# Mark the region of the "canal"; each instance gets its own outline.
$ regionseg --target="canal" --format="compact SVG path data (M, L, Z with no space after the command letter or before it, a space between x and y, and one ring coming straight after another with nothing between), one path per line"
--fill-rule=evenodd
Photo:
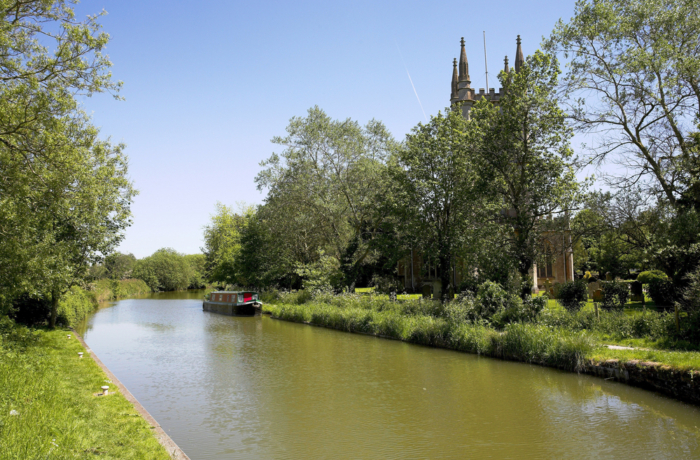
M602 379L545 368L280 321L264 317L235 318L202 311L201 292L153 294L142 298L123 300L98 310L78 329L92 349L193 460L221 459L480 458L700 458L700 409L656 394Z

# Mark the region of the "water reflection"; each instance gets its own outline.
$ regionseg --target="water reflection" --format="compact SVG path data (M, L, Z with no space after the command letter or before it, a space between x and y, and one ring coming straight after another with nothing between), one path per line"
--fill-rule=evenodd
M124 300L97 312L83 327L87 342L192 459L265 458L601 458L609 457L687 458L700 456L700 411L692 407L649 392L594 378L538 367L273 320L266 317L234 318L201 311L201 296L189 293Z

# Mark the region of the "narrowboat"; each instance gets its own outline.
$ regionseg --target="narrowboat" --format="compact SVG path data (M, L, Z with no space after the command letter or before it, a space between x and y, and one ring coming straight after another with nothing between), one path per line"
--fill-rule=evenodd
M203 305L203 310L231 316L254 316L257 309L261 308L262 304L258 299L258 293L250 291L215 291L205 295Z

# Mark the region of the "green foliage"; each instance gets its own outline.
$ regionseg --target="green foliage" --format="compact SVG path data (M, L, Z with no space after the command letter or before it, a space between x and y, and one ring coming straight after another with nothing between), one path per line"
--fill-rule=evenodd
M99 131L79 105L78 98L101 92L116 93L121 85L110 81L109 60L102 52L110 36L100 31L99 14L76 20L71 3L60 0L30 0L25 2L1 2L0 7L0 111L0 233L0 303L6 304L14 297L39 285L52 300L52 326L57 317L58 302L71 286L78 284L101 255L111 253L123 237L123 231L130 223L130 204L136 192L128 178L127 163L122 146L100 139Z
M58 318L57 323L62 325L73 326L86 317L90 313L96 310L98 305L95 297L93 293L86 291L79 287L73 286L63 297L59 302L58 311Z
M475 150L472 132L473 125L467 122L459 111L449 110L431 118L427 124L419 123L407 136L405 144L396 153L392 169L393 179L397 183L401 231L412 241L417 242L424 254L431 254L439 270L442 285L441 300L445 300L450 290L455 291L457 286L452 286L451 267L458 252L477 239L478 235L473 231L476 227L470 224L477 219L477 212L485 211L481 196L475 189L476 176L473 159Z
M475 306L476 314L479 318L490 319L496 314L506 310L514 306L518 299L509 294L497 283L486 281L479 286L475 302Z
M189 280L188 289L203 289L206 285L206 281L205 277L206 269L206 256L202 254L192 254L188 255L184 255L185 262L189 265L191 275Z
M570 106L568 112L575 127L597 137L591 148L593 160L599 161L612 156L625 165L630 174L617 183L622 187L643 182L651 185L650 195L662 196L675 207L678 198L691 184L692 164L697 165L698 152L693 149L688 121L696 119L699 109L697 76L700 72L700 50L697 46L700 35L700 18L697 13L697 3L684 0L579 0L576 5L574 17L567 23L560 21L544 47L550 51L563 53L569 57L569 70L561 86Z
M320 292L331 292L339 290L342 285L343 277L338 260L334 258L321 253L318 260L314 263L298 266L296 272L303 280L303 285L305 290L311 293Z
M233 284L237 282L235 263L241 249L240 243L241 231L246 221L246 215L236 213L229 207L217 202L215 214L211 217L211 223L204 228L204 241L205 245L202 250L206 258L206 265L208 281L228 284Z
M152 292L151 288L141 279L132 279L117 281L115 286L115 280L102 279L88 286L93 293L97 302L117 300L124 298L132 297Z
M104 266L107 272L107 276L112 279L118 280L129 279L132 275L132 271L136 262L136 257L132 254L124 254L116 252L104 258Z
M576 280L562 283L559 288L559 294L557 298L560 304L568 310L574 312L579 311L586 302L588 297L588 290L587 285L588 283L583 280Z
M666 274L659 270L650 270L639 273L636 280L644 285L648 285L651 284L657 280L665 280L668 278Z
M608 310L615 310L622 311L629 298L629 284L615 281L606 281L601 283L601 288L603 296L602 308Z
M182 290L187 289L194 275L185 255L178 253L173 249L169 248L163 248L148 257L138 260L133 271L133 276L144 281L153 291L165 291Z
M661 278L654 278L648 286L650 296L656 305L661 307L672 308L676 300L679 300L679 296L672 280Z
M688 285L683 294L683 309L694 314L700 314L700 267L693 272L687 275Z
M527 324L509 324L501 334L490 327L450 318L454 311L448 306L444 307L445 317L426 314L420 306L420 301L410 302L419 306L407 307L415 313L407 314L403 307L392 308L391 304L401 304L396 302L369 300L364 296L337 296L338 300L332 304L316 301L302 305L277 304L265 306L266 310L281 319L304 322L351 332L360 332L398 339L417 344L437 346L502 358L561 367L567 369L579 369L583 363L583 358L593 350L593 340L584 333ZM439 308L443 308L439 302L434 302Z
M543 218L568 211L581 199L572 163L572 151L570 147L571 130L560 107L557 93L559 66L555 56L537 51L533 56L529 56L519 72L501 73L499 77L505 94L496 106L483 98L471 110L471 122L476 128L478 169L481 187L485 195L496 198L505 211L498 221L503 228L502 237L505 241L497 246L510 257L511 264L525 280L543 248L548 232L557 232L566 229L567 219L550 220ZM557 245L557 239L550 239L548 246ZM565 248L554 246L557 253Z
M375 238L382 233L380 229L387 216L384 207L388 200L388 186L386 160L395 142L382 123L372 119L364 127L351 120L333 120L318 107L309 109L306 117L295 117L290 120L286 136L273 138L272 142L285 148L280 154L275 153L260 165L264 168L256 178L257 188L269 190L264 207L269 220L269 228L288 268L317 261L320 250L338 260L345 254L347 259L343 265L346 278L343 284L353 288L360 268L371 255ZM352 240L358 242L351 254L346 254Z

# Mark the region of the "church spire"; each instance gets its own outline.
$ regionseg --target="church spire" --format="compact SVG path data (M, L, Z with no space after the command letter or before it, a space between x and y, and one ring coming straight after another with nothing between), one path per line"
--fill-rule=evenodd
M524 64L524 59L522 50L521 46L521 42L520 35L518 35L516 40L517 44L516 54L515 61L515 71L518 72L523 64Z
M509 57L505 56L504 63L504 72L509 73L510 71L509 65L508 58Z
M461 39L461 49L459 67L459 81L466 81L468 85L470 83L470 79L468 67L468 63L465 48L465 42L463 36ZM469 85L466 86L469 87Z
M453 72L451 86L451 97L452 99L456 99L458 95L458 77L457 60L455 57L453 60Z

